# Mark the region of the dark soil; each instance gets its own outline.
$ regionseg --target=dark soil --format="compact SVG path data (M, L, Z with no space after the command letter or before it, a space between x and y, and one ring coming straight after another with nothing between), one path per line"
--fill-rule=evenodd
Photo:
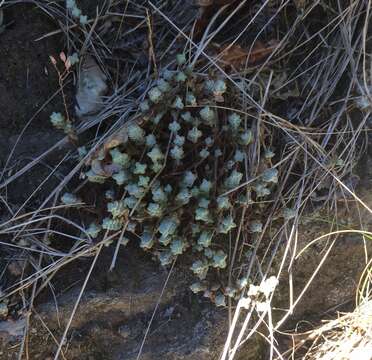
M33 121L32 128L43 130L50 128L48 119L51 112L59 108L61 104L61 99L58 95L53 99L41 110L44 105L58 89L58 79L49 59L50 55L56 56L63 49L58 36L50 37L40 41L35 41L40 37L56 29L56 25L52 23L48 17L37 8L25 5L18 5L4 10L5 24L9 24L0 36L0 53L1 57L0 68L0 92L1 96L0 107L0 119L1 135L8 137L19 133L34 114L39 112Z

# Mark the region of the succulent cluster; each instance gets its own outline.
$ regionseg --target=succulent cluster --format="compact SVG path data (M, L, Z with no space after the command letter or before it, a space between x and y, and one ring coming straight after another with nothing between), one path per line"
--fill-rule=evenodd
M262 145L262 173L254 176L250 172L249 148L255 139L250 122L244 114L228 109L227 83L223 78L207 77L193 72L186 64L185 55L177 55L178 68L174 71L166 70L149 91L145 100L139 104L139 120L127 124L126 132L127 140L113 147L105 146L90 163L92 167L85 173L89 181L99 183L110 182L115 190L107 192L107 216L101 221L101 225L91 224L86 231L93 237L98 236L100 230L113 231L121 230L129 222L130 230L139 235L141 248L154 254L164 266L171 264L177 256L187 252L192 255L191 270L199 280L190 287L194 293L203 292L218 305L224 305L227 297L238 298L249 280L239 275L230 288L222 285L228 268L229 238L233 241L239 227L242 207L258 202L269 196L278 179L278 172L271 163L274 152ZM254 237L263 230L263 225L252 213L246 230Z
M66 6L69 11L74 18L78 19L81 25L85 25L88 23L88 19L86 15L83 15L81 10L77 5L75 0L66 0Z
M50 116L50 121L53 126L57 129L61 130L67 135L73 137L75 137L75 130L72 124L72 122L59 112L53 112Z

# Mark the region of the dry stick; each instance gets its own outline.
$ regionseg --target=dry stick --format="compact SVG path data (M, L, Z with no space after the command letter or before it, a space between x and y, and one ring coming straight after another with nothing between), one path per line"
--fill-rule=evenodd
M351 191L345 186L350 193ZM337 179L336 179L336 180L340 181ZM332 175L334 176L333 173ZM342 183L342 185L343 185L343 184ZM368 207L367 206L367 208L368 208ZM297 301L298 301L298 300L297 299Z
M360 230L340 230L332 232L323 235L315 239L305 246L296 257L296 259L300 257L306 250L316 242L324 238L331 237L329 236L342 234L353 233L363 235L367 235L372 236L371 232ZM291 310L293 310L302 297L313 280L316 274L319 272L320 268L333 247L337 239L333 240L326 253L317 267L315 271L302 291L294 303ZM278 323L275 328L276 331L284 322L287 319L288 315L287 313Z
M63 164L64 161L68 158L69 154L68 152L59 162L55 167L41 183L37 186L29 196L17 210L13 217L18 215L21 211L27 204L32 198L42 187L54 174L57 170L59 166Z
M210 28L212 27L217 19L229 5L229 4L222 6L214 15L209 21L208 25L205 30L203 36L200 41L195 55L193 60L191 64L191 68L195 68L194 67L200 55L206 48L213 38L215 34L217 34L226 24L231 18L247 0L243 0L234 10L223 22L210 37L211 38L207 39Z
M202 54L232 83L250 100L253 105L254 105L264 113L268 115L275 116L269 112L261 107L259 103L253 99L251 95L230 76L221 68L216 61L203 51L202 50ZM149 5L154 8L155 11L157 12L163 17L187 40L196 48L198 48L198 45L186 34L175 24L160 10L150 1L149 0Z
M146 21L148 29L149 53L149 58L152 60L154 68L155 77L159 76L158 75L158 70L157 66L156 59L153 42L153 28L150 15L148 10L146 7Z
M92 263L85 280L83 284L80 292L69 319L62 337L60 342L56 353L54 357L54 360L58 360L59 354L61 353L63 345L67 335L67 333L71 325L74 316L76 312L83 294L90 277L95 265L101 250L103 246L103 243L101 243L97 250L97 251Z
M47 331L52 338L56 345L58 346L59 344L56 338L45 322L39 314L34 310L33 311L34 313L43 326ZM64 360L66 360L66 359L62 350L61 355Z
M52 36L68 31L77 27L79 27L79 24L75 24L67 26L63 29L59 29L59 30L52 31L36 39L35 41L39 41ZM100 16L97 20L101 20L109 17L116 16L132 18L144 19L144 16L127 14L127 15L122 14L108 13L108 14ZM90 19L92 20L88 20L88 24L94 23L97 19Z
M24 347L28 337L28 331L30 324L30 319L32 311L34 299L35 299L35 295L37 282L36 280L33 285L31 297L28 312L27 310L26 321L26 325L24 331L23 337L20 350L18 354L18 360L21 360L23 355ZM40 267L42 262L43 254L40 254L39 258L39 262L38 266ZM26 356L28 360L28 347L26 344Z
M160 304L161 299L163 296L164 292L169 280L173 270L175 264L177 259L177 256L176 258L173 262L170 270L166 279L160 295L159 296L159 297L152 315L145 333L144 336L143 340L140 347L139 351L137 355L136 360L139 360L141 356L144 345L146 340L153 321L158 308Z
M246 307L243 305L246 299L240 299L238 302L237 306L228 334L227 339L226 339L223 352L220 358L220 360L224 360L225 359L230 348L230 346L234 332L235 329L238 321L241 309ZM250 306L250 309L249 314L251 314L253 310L253 306Z
M61 258L61 260L58 260L54 263L46 266L41 270L35 273L28 276L25 280L30 282L25 284L24 281L20 281L10 287L13 288L19 284L23 284L17 288L7 293L8 297L19 291L24 288L26 288L33 284L36 281L42 277L44 277L50 273L52 273L58 268L65 266L71 262L91 252L96 248L102 244L103 244L118 235L115 233L105 240L102 241L93 247L88 247L88 249L86 244L80 248L75 249L74 251ZM0 297L0 302L4 297Z

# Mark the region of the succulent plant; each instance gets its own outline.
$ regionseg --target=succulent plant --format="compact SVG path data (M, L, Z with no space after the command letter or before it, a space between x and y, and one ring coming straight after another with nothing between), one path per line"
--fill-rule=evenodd
M77 53L76 52L71 55L67 57L68 63L69 61L70 66L72 66L78 63L79 61L79 57ZM80 20L82 17L81 15Z
M195 293L202 292L220 306L225 306L227 298L238 299L248 282L248 278L242 277L235 279L226 288L227 256L231 242L236 240L237 225L241 220L241 206L250 206L245 222L251 217L258 219L249 223L250 232L245 235L254 239L262 228L259 214L264 211L261 198L268 198L275 189L278 173L273 162L273 154L268 153L272 144L266 144L265 136L256 140L264 143L257 147L259 163L252 163L251 150L249 146L254 140L252 131L239 112L228 110L237 104L236 97L230 101L230 90L225 79L212 74L207 77L192 71L186 64L186 58L184 54L177 56L177 65L171 63L172 68L160 70L161 77L154 82L146 96L138 105L138 111L133 113L141 118L141 122L130 121L125 129L129 140L109 149L104 147L93 155L95 161L100 162L101 167L92 165L86 174L90 181L103 182L116 191L105 197L108 215L102 222L102 229L113 231L122 229L126 220L130 222L126 230L140 235L140 247L158 258L163 266L169 265L176 257L187 253L193 257L191 270L199 280L190 287ZM61 114L52 116L55 123L62 127L65 120ZM220 271L218 287L211 283ZM288 209L288 214L283 210L283 217L292 215ZM219 107L221 101L227 102Z
M217 250L219 251L215 252L212 259L213 261L211 265L213 266L211 267L223 269L227 266L226 260L227 258L227 254L226 254L221 250Z
M215 112L208 106L207 106L203 108L202 109L199 113L200 117L205 121L205 123L209 125L209 126L213 126L215 124L216 116Z
M112 160L113 163L121 166L126 167L130 164L130 160L129 156L125 153L121 153L119 149L117 148L112 148L114 149L110 150L110 153Z
M239 128L241 124L241 117L237 113L233 113L229 115L228 120L230 128L234 131L237 131Z
M182 240L183 239L177 238L173 240L172 241L170 246L171 252L174 255L180 255L185 251L186 243Z
M213 185L212 182L206 179L203 179L201 185L200 183L199 189L201 193L208 194L211 190Z
M211 244L213 236L213 233L209 231L203 231L200 235L197 242L198 242L198 244L205 248L208 248Z
M211 222L211 218L210 215L209 210L203 207L203 208L200 207L195 210L195 220L202 221L207 223Z
M191 291L196 294L197 293L206 291L207 289L206 285L200 282L197 282L193 283L190 287Z
M266 184L258 183L253 187L253 188L256 193L256 196L259 198L264 197L268 195L270 195L271 191L264 185Z
M179 96L177 96L174 101L172 105L173 108L181 110L184 108L184 104L182 100Z
M163 94L164 93L165 93L171 90L171 86L170 85L168 81L167 83L167 81L163 79L159 79L157 82L157 86Z
M268 159L272 159L275 155L276 154L272 151L274 150L268 149L267 149L264 154L265 158Z
M174 160L179 161L184 157L184 152L182 147L175 145L170 151L170 155Z
M147 165L145 164L141 164L143 163L136 162L134 166L133 173L138 175L139 174L145 174L146 172Z
M198 204L199 207L208 209L210 202L211 201L205 198L200 198Z
M173 260L173 256L171 252L169 251L161 251L159 255L159 260L162 266L165 266L171 264Z
M124 200L125 205L130 209L133 209L136 205L138 201L138 199L137 199L133 196L127 196Z
M145 189L141 187L140 188L137 184L131 183L127 185L126 184L125 189L129 194L130 195L138 199L140 199L145 193Z
M197 101L195 96L193 95L195 94L189 93L186 96L186 105L191 106L195 106L197 105Z
M156 145L156 136L155 138L154 134L150 134L146 136L146 144L148 147L152 147Z
M147 188L149 185L150 181L150 177L146 176L139 176L137 185L144 188Z
M104 176L96 174L91 168L90 170L85 173L86 177L87 177L88 181L92 182L97 183L103 184L106 180L107 178Z
M164 203L167 201L167 197L166 193L162 187L160 186L152 190L152 198L154 202L160 203Z
M114 200L115 196L115 191L111 189L107 190L105 192L105 198L108 200Z
M253 135L251 130L247 130L240 134L238 141L241 145L249 145L253 140Z
M151 151L147 153L147 156L151 159L153 163L156 163L164 159L164 155L161 151L159 147L155 146L156 147L153 147Z
M148 94L150 100L154 103L158 103L162 100L163 96L163 94L159 87L155 87L151 89Z
M182 83L186 81L187 79L187 77L184 72L180 71L178 72L177 73L175 79L178 82L182 82Z
M187 135L187 139L191 141L193 143L197 143L199 139L202 135L202 133L197 127L193 127L188 133Z
M232 216L231 215L227 215L229 216L224 217L221 222L219 226L219 233L227 234L229 232L236 227L236 225Z
M194 274L198 276L198 278L202 280L205 279L206 276L209 268L209 265L207 261L197 260L192 265L190 269L191 269Z
M237 162L242 162L244 159L244 153L239 150L236 150L235 154L234 155L234 161Z
M127 212L127 208L123 200L119 200L121 201L117 201L109 202L107 205L107 210L112 214L113 218L121 217L122 216Z
M141 239L140 243L140 247L146 250L148 250L152 248L154 244L154 240L153 236L149 233L148 232L144 232L141 237L140 239Z
M128 172L125 170L120 170L120 171L112 175L112 177L118 185L122 185L128 182L129 178Z
M268 182L277 183L278 181L278 170L274 168L270 168L265 170L262 175L262 180L265 182L270 183Z
M103 228L99 225L93 222L94 223L91 223L85 231L85 233L89 235L90 237L94 239L97 238L98 235L102 229Z
M143 129L138 125L136 123L132 122L128 127L128 135L129 139L136 143L142 143L144 139L145 135L145 133Z
M150 109L150 104L148 100L146 100L142 101L139 105L139 109L144 113L149 111Z
M250 224L250 231L254 233L261 233L263 230L263 226L261 222L257 221L252 221Z
M213 94L216 96L220 96L224 94L226 92L227 88L226 83L224 79L218 79L214 81L213 88Z
M189 190L187 189L181 189L179 193L177 195L175 199L178 203L184 205L189 203L192 196Z
M103 219L102 224L102 228L106 230L113 231L117 231L121 229L123 225L123 223L121 219L114 219L106 217L106 218Z
M228 197L226 196L219 196L217 199L217 205L219 210L223 210L228 209L231 207L231 204Z
M185 137L183 136L176 135L173 141L173 143L177 146L182 147L185 143Z
M191 123L193 119L193 118L190 112L188 111L181 114L181 119L187 123Z
M76 205L82 202L83 201L74 194L70 193L64 193L61 198L62 203L66 205L71 206Z
M203 148L199 153L199 155L202 159L206 159L210 154L210 153L207 148Z
M147 212L148 212L150 216L155 217L161 217L161 216L163 212L162 207L157 203L150 203L147 208Z
M215 302L216 306L221 307L225 307L226 305L226 298L224 294L221 293L219 294L215 297Z
M239 186L243 177L243 174L240 172L236 170L233 170L229 176L225 181L225 186L229 189L233 189Z
M186 58L185 54L177 54L176 58L177 60L177 64L180 65L184 65L186 62Z
M168 237L174 234L176 229L178 225L178 223L177 219L171 217L167 217L163 219L160 224L158 230L162 236L163 237Z

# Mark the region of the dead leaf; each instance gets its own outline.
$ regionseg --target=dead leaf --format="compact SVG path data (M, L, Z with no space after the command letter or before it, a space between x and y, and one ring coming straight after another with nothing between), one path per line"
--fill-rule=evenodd
M239 45L225 46L220 54L220 61L222 65L229 66L235 68L240 68L246 64L253 65L261 61L265 58L272 53L272 51L278 46L278 41L274 40L270 40L266 45L259 41L256 42L252 50L249 53L249 49L244 49Z
M49 57L51 62L52 62L53 65L56 65L57 63L56 59L52 56L50 55Z
M65 63L66 61L66 56L64 52L62 52L59 54L61 61Z
M117 131L106 139L102 146L87 160L86 164L88 165L94 166L94 171L97 175L108 176L107 174L116 170L108 165L102 165L102 158L106 157L106 156L110 149L114 148L120 145L127 143L128 139L128 133L127 129L131 121L127 121L118 131ZM143 119L139 118L141 119L133 120L137 122L138 126L142 123Z

